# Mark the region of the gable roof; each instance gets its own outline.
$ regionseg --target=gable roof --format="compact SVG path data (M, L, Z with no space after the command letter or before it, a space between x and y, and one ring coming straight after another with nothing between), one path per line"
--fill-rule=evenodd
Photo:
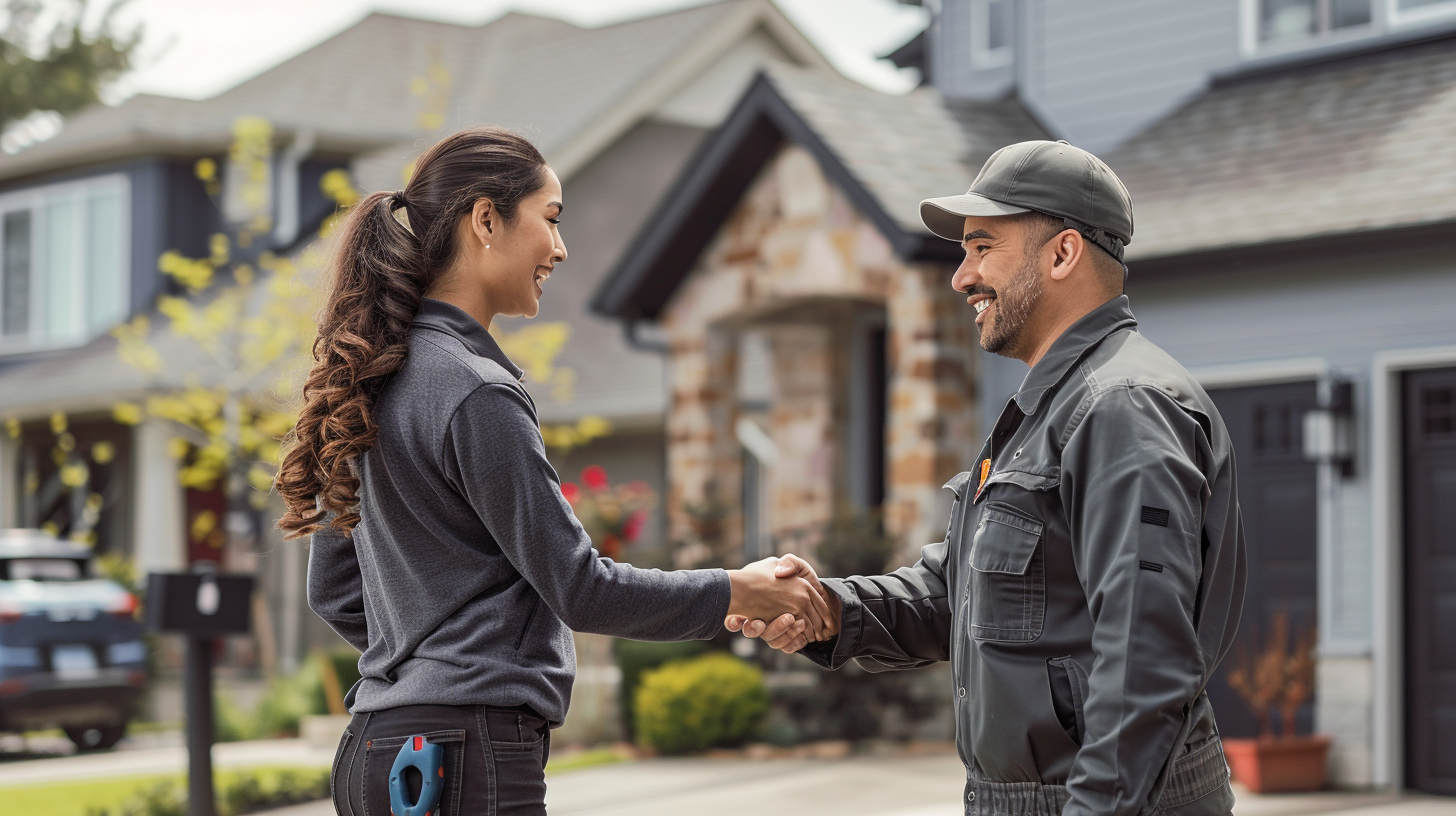
M776 68L760 74L721 127L710 136L596 294L591 305L598 314L632 319L657 317L760 170L787 140L813 153L825 174L879 230L900 257L925 260L954 260L960 248L929 233L919 219L918 204L924 198L964 191L986 157L1005 142L1044 137L1039 127L1015 101L949 104L926 87L901 96L882 93L840 78Z
M1456 37L1223 82L1105 157L1131 190L1137 213L1136 232L1127 252L1133 262L1219 250L1433 225L1456 219Z
M449 75L446 131L485 120L523 130L549 158L564 175L651 109L622 111L620 126L574 150L574 142L628 101L652 102L652 89L665 98L694 66L705 65L753 25L764 25L804 63L828 68L824 58L765 0L727 0L589 30L555 19L512 13L481 26L464 26L375 13L337 35L215 97L199 101L140 94L115 107L96 105L68 119L58 136L13 155L0 155L0 180L81 163L149 152L194 154L227 148L233 120L242 115L265 115L281 132L313 132L318 150L354 153L417 140L423 131L414 120L425 104L411 85L440 65Z

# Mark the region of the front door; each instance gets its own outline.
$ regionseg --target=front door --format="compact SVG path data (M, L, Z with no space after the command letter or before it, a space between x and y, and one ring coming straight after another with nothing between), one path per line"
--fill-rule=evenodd
M1259 721L1226 681L1230 670L1265 641L1276 615L1284 614L1289 623L1292 641L1316 625L1317 549L1316 526L1316 466L1303 457L1303 415L1317 406L1316 384L1312 381L1210 390L1232 440L1237 471L1238 491L1248 551L1248 585L1238 640L1207 688L1221 734L1230 737L1257 737ZM1301 708L1295 725L1304 734L1312 728L1313 701Z
M1405 375L1403 399L1405 573L1406 753L1407 785L1431 793L1456 794L1456 368L1416 371Z

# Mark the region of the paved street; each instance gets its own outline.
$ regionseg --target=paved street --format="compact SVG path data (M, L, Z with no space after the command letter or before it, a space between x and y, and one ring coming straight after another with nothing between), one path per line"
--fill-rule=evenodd
M921 757L855 757L843 760L747 760L665 759L596 767L551 775L547 802L552 816L741 816L745 813L763 816L959 816L962 770L954 755ZM177 745L76 756L17 760L0 763L0 798L7 785L183 770L186 753ZM1242 793L1235 811L1240 816L1296 816L1336 812L1353 816L1456 816L1456 799L1380 794L1332 793L1305 795L1263 796ZM214 757L219 767L284 764L327 766L332 751L297 740L218 744ZM274 811L272 816L331 816L333 810L327 801Z

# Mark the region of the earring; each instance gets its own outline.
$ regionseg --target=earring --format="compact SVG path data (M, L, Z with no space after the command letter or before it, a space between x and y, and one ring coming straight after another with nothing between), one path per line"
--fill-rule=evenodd
M489 249L490 247L490 245L488 243L486 246L485 244L485 249Z

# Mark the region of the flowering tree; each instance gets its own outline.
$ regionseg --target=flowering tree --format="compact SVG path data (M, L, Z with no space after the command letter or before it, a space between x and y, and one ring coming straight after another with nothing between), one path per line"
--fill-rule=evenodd
M619 558L623 547L636 541L656 500L655 493L647 483L637 480L614 486L610 482L605 469L598 465L592 465L581 471L581 483L562 483L562 493L589 534L595 547L604 555L611 558Z

